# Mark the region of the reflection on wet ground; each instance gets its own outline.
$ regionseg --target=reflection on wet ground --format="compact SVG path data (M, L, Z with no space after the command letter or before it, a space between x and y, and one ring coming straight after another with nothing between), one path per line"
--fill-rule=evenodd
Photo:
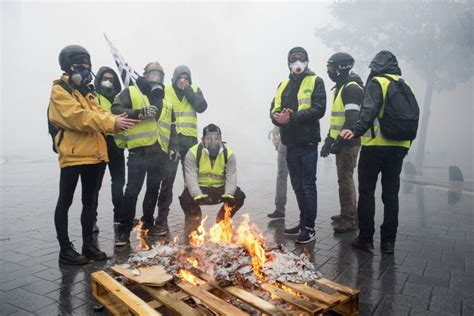
M339 211L334 167L322 162L318 176L318 197L317 242L303 246L295 245L294 241L283 234L283 227L295 224L298 217L294 196L290 189L286 220L269 221L265 215L273 210L274 164L240 165L239 184L247 194L246 204L241 212L250 212L252 220L261 228L269 243L282 244L295 253L307 252L324 277L361 290L360 315L474 315L474 262L473 193L454 186L442 186L433 181L408 180L401 185L399 229L395 255L381 255L379 249L379 235L377 231L374 254L353 250L349 242L357 233L333 234L330 217ZM106 176L100 198L99 223L100 230L98 242L111 258L106 262L89 264L82 267L63 266L58 263L58 249L53 223L53 212L57 195L59 173L55 162L43 162L34 164L11 164L2 166L0 241L0 301L2 315L18 314L57 315L73 314L82 315L96 315L109 314L91 298L90 273L124 260L136 246L136 241L128 248L115 250L113 246L114 235L109 185L110 179ZM70 212L69 231L77 249L81 249L80 206L79 189ZM175 199L170 216L171 238L183 233L183 216L176 199L183 186L180 178L175 187ZM381 225L382 207L378 190L376 224ZM205 207L203 213L210 214L216 211L213 207Z

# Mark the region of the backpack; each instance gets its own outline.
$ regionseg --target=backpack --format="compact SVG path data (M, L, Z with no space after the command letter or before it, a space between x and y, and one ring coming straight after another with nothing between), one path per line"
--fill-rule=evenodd
M196 159L197 165L197 169L199 170L201 155L202 157L203 146L201 142L198 146L197 150ZM228 158L228 152L226 147L224 143L222 143L223 147L224 160L225 164L227 164Z
M52 149L56 154L57 152L56 148L60 146L61 143L64 136L64 129L63 129L52 124L50 120L49 119L49 106L48 104L47 115L48 127L48 131L51 137L52 141ZM62 81L56 82L55 81L54 85L58 84L59 85L65 90L72 95L73 95L72 90L65 82L61 80ZM57 134L60 134L57 144L55 144L55 139Z
M416 99L410 87L403 79L395 80L389 76L382 76L390 81L387 92L383 116L379 120L381 133L386 137L393 140L405 141L408 140L412 141L416 138L418 127L420 110Z

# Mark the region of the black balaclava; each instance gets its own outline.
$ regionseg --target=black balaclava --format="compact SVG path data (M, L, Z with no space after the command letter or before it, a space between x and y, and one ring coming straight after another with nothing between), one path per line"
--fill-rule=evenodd
M214 124L210 124L203 129L203 135L202 140L203 146L207 151L211 160L215 160L217 157L222 147L222 136L220 128Z
M354 59L349 53L339 52L334 54L329 58L327 62L327 66L328 70L327 71L329 78L337 84L342 83L346 81L352 68L353 68L355 62Z

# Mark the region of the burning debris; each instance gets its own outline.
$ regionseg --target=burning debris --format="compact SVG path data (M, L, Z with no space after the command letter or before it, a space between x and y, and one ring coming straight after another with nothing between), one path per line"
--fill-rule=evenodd
M284 247L280 246L270 249L265 248L264 239L257 227L249 224L250 219L248 214L243 215L243 220L238 227L234 229L230 213L231 209L226 206L224 220L212 226L209 231L205 231L206 216L202 221L200 226L189 235L189 245L178 244L176 238L172 243L155 245L150 249L145 241L146 237L141 229L137 230L137 236L145 250L132 255L127 263L133 268L154 265L165 266L166 272L196 285L205 283L193 275L190 270L200 271L212 277L214 282L220 285L238 284L246 287L250 285L257 285L261 282L268 282L272 283L285 282L305 283L319 279L321 276L305 254L298 256L288 251Z

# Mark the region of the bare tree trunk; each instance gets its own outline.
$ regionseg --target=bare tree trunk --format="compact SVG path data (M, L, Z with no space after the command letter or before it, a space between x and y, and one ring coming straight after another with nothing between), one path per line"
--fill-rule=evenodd
M427 132L430 114L430 109L432 97L434 89L434 83L432 79L428 79L428 81L424 99L422 112L421 123L418 133L417 144L417 149L415 161L415 165L417 174L422 175L423 173L424 158L426 141Z

